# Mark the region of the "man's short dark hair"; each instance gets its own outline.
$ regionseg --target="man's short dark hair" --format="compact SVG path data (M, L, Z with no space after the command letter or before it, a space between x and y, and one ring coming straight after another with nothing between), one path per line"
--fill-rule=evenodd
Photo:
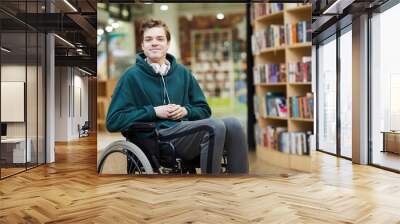
M163 21L154 19L150 19L143 22L142 23L140 29L140 34L141 42L143 42L144 34L145 30L156 27L160 27L164 28L167 40L169 42L171 38L170 32L168 27Z

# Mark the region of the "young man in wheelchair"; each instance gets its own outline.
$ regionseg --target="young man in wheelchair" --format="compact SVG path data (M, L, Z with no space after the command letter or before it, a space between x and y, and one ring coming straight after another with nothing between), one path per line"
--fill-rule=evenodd
M162 139L171 143L174 147L177 154L184 160L191 160L200 156L200 163L201 173L218 174L221 170L221 161L224 150L226 150L227 160L227 172L231 173L242 174L248 173L248 149L243 130L239 122L235 118L217 119L210 118L211 110L201 89L196 80L189 70L182 65L177 63L173 55L166 53L170 45L171 36L168 28L165 23L159 20L149 20L142 23L140 33L143 52L136 55L136 64L126 70L115 88L107 115L107 129L112 132L127 131L136 122L154 122L158 133Z

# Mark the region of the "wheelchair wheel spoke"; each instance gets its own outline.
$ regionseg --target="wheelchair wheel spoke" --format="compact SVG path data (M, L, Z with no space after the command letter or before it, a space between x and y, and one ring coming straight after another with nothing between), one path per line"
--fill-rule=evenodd
M137 174L152 174L153 172L152 166L146 156L141 149L132 143L124 140L119 140L108 145L101 154L98 163L98 168L97 166L98 173L103 173L103 169L105 174L120 174L127 173L128 175Z
M136 174L137 171L137 174L141 174L145 172L145 171L142 164L139 159L135 155L131 153L127 153L128 163L129 164L128 169L128 174Z

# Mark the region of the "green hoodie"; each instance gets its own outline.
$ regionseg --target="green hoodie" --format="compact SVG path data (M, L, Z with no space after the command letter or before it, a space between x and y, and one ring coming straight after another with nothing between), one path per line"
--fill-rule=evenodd
M160 74L155 73L152 67L146 62L144 53L140 53L136 55L136 64L125 71L115 88L107 115L106 127L110 132L125 131L135 122L156 122L156 127L159 129L171 127L178 123L179 121L160 119L156 117L154 107L164 105L164 88ZM164 76L165 82L171 104L183 105L187 110L189 114L180 120L198 120L207 118L211 116L211 110L202 91L193 75L184 66L177 64L175 58L168 53L166 57L171 65L169 72Z

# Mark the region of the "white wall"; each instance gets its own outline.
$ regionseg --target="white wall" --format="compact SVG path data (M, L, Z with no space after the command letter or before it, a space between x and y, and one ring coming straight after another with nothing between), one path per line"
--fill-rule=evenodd
M25 82L26 69L25 65L2 65L1 68L1 81L16 81ZM25 122L10 122L12 123L7 123L7 136L10 137L25 137ZM1 110L7 110L7 108L1 108ZM33 69L28 66L28 70Z
M56 126L55 141L68 141L79 138L78 128L78 124L83 125L88 119L88 78L83 76L82 72L75 68L67 67L56 67L56 75L55 108L55 117L56 121L55 124ZM80 113L80 105L81 107L82 113Z
M55 70L55 97L55 141L67 141L67 121L66 117L68 117L68 99L69 101L68 92L68 83L69 85L68 78L68 67L56 67ZM65 97L65 93L67 93L67 97Z
M25 138L25 134L29 140L30 138L32 161L35 162L37 157L39 158L39 163L44 163L44 144L45 146L44 137L44 127L45 123L44 116L44 88L43 90L44 83L43 81L44 75L41 67L20 65L21 64L5 64L1 66L2 81L20 82L24 82L26 86L26 107L24 102L20 112L24 114L26 113L26 120L21 122L7 122L7 137L12 138ZM2 112L13 113L12 108L8 107L1 107ZM24 94L24 90L21 90L20 94ZM2 98L8 96L2 94ZM38 157L36 153L39 153Z

